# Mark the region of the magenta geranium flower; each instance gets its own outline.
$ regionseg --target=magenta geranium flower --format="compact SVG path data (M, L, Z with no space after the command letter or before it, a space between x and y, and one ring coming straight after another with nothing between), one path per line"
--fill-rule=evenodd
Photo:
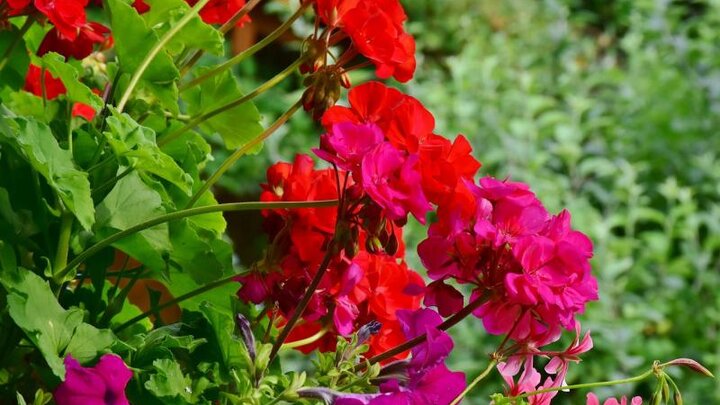
M113 354L105 354L94 367L84 367L69 354L64 361L66 372L65 380L57 387L53 395L57 405L129 405L125 392L125 387L133 375L120 357Z
M602 405L628 405L627 397L622 397L619 401L614 398L610 398L605 401ZM594 393L588 393L587 396L587 405L601 405L597 397ZM631 399L630 405L642 405L642 397L636 396Z

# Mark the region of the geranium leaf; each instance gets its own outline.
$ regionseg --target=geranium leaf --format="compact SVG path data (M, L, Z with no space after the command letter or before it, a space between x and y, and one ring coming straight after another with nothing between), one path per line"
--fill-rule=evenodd
M77 169L73 163L72 154L68 151L61 148L47 125L38 122L32 119L1 117L0 122L0 143L6 143L12 147L39 173L45 178L47 182L57 193L67 208L76 216L83 228L90 229L94 221L94 205L91 197L90 184L86 173Z
M112 116L107 118L108 130L104 134L109 144L112 148L116 156L126 158L131 167L141 172L149 173L166 180L180 188L186 194L191 195L193 179L169 156L159 149L156 143L156 135L152 129L141 126L128 115L119 113L113 109Z
M121 0L108 0L116 52L120 63L120 72L131 75L136 71L149 52L152 46L158 42L158 37L154 31L148 27L145 21L132 6ZM178 113L178 106L177 99L178 93L175 81L179 79L179 72L168 53L163 50L158 53L142 76L140 86L151 92L165 108L176 114ZM125 89L121 88L118 94L122 94L120 91Z
M102 99L91 91L87 86L80 82L78 71L71 65L64 61L64 57L56 53L52 52L45 55L38 61L38 65L45 68L55 77L60 79L67 90L66 97L69 101L86 104L97 111L101 108L103 104Z
M83 323L83 311L79 309L66 310L60 306L46 281L30 271L20 268L10 277L1 277L0 281L8 293L7 299L8 311L13 320L25 333L27 337L40 351L55 375L62 379L66 376L62 357L70 353L80 361L91 360L111 345L114 339L112 333L106 330L99 330L90 325Z
M254 104L249 101L216 115L200 124L200 128L211 133L219 133L228 149L235 149L243 146L263 131L263 127L260 124L261 118L259 112ZM210 112L231 102L239 99L243 96L234 77L229 71L225 71L186 91L183 99L188 103L188 110L191 115L195 116ZM259 145L253 151L258 150L263 146Z
M163 200L159 193L143 182L138 173L133 172L118 181L113 189L97 207L97 238L103 238L165 213L163 206ZM113 245L150 268L159 271L165 268L166 263L163 257L171 248L167 224L160 224L118 241Z
M195 16L190 22L177 33L173 37L167 45L168 50L174 54L178 54L184 50L190 48L199 48L217 55L222 55L224 51L223 36L211 26L204 23L199 16ZM160 37L163 34L178 22L190 9L186 1L182 0L162 0L153 2L150 10L142 15L148 26L153 28Z

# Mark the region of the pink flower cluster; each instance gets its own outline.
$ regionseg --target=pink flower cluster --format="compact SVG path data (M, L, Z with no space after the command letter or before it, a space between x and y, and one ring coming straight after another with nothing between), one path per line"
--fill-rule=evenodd
M575 314L583 312L586 302L597 299L597 283L591 272L592 243L585 235L570 228L570 213L563 211L557 215L550 215L541 203L525 184L484 177L478 184L464 183L469 193L464 194L467 198L440 205L438 212L438 221L429 228L428 238L419 245L418 251L430 277L435 281L429 285L425 304L438 306L441 314L448 315L457 312L463 304L462 295L446 281L473 285L473 299L482 298L485 302L473 313L481 319L487 331L493 334L509 334L514 341L531 342L537 346L545 345L558 339L562 329L572 329L576 326Z

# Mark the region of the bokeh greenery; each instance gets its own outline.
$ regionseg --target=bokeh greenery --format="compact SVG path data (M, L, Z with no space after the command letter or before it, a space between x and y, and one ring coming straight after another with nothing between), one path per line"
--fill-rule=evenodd
M484 165L481 173L528 182L551 210L570 209L575 227L587 233L595 243L594 271L600 282L601 301L591 304L581 318L584 329L591 329L596 347L580 365L572 368L567 382L586 382L630 376L645 370L655 360L694 357L720 376L720 210L720 0L689 1L651 0L452 0L412 0L405 3L418 44L419 65L416 78L404 89L422 100L435 115L440 134L465 133ZM257 195L265 166L279 159L289 160L297 150L308 152L320 132L306 116L298 116L267 144L258 157L244 159L222 185L228 192L247 199ZM486 335L476 319L452 331L457 341L452 367L466 371L471 379L485 367L488 355L498 343L498 338ZM720 403L720 383L675 369L686 404ZM281 111L298 96L300 80L295 77L259 101L268 110ZM242 65L237 72L248 88L272 73L264 68L277 62L277 54L260 56L251 64ZM490 393L501 388L499 377L473 390L468 403L485 404ZM647 385L613 387L596 391L600 397L634 393L649 397ZM558 403L584 404L585 392L560 393ZM410 246L424 237L420 228L407 234ZM356 83L370 76L361 72L352 77ZM300 35L308 27L296 26ZM300 46L289 44L289 53Z

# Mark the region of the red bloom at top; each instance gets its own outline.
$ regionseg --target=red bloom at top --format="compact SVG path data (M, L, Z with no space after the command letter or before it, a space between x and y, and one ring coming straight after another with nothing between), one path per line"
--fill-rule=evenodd
M355 50L369 59L375 64L377 76L383 79L392 77L401 82L406 82L412 78L416 67L415 52L415 42L412 36L405 32L403 25L407 17L402 6L398 0L316 0L316 6L317 14L324 23L332 28L338 28L350 37Z
M202 8L199 14L203 21L208 24L224 24L230 20L235 14L245 6L245 0L212 0ZM246 14L244 17L239 20L235 25L239 27L251 21L249 15ZM190 6L194 6L199 0L186 0Z
M34 0L35 7L50 20L63 38L70 40L76 39L80 30L86 23L86 17L85 8L88 4L88 0Z

